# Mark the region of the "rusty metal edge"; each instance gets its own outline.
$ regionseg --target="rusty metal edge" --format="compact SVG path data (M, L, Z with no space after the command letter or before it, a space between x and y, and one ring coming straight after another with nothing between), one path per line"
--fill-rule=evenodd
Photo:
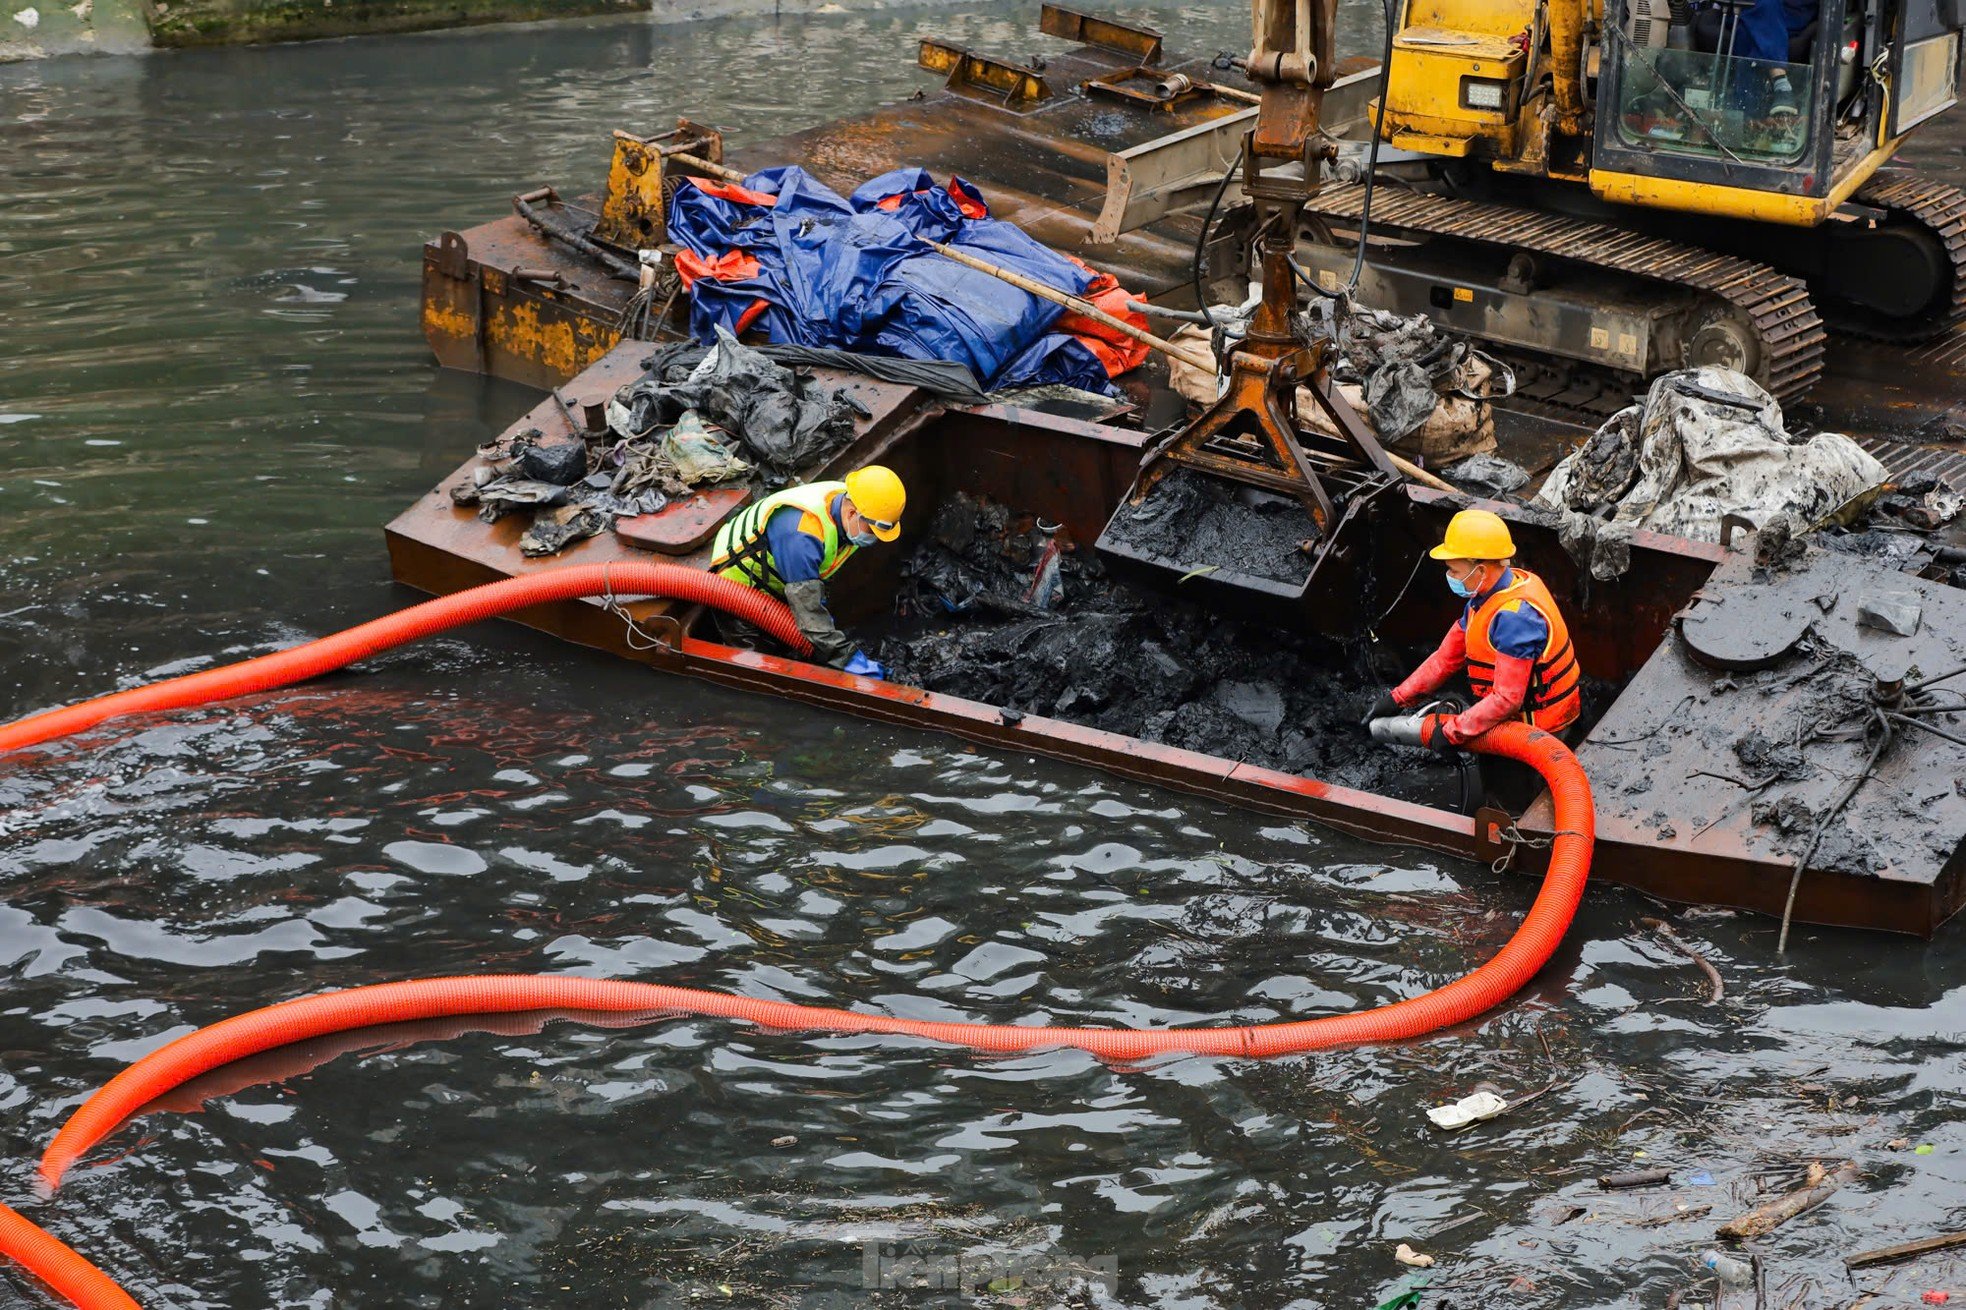
M1473 821L1449 812L1036 715L1008 715L996 706L844 673L792 659L684 637L680 671L724 685L914 728L938 730L978 743L1089 765L1102 771L1280 815L1306 818L1350 834L1472 859L1476 851Z
M687 636L696 617L692 606L653 615L642 626L663 643L655 650L628 647L614 635L621 625L592 603L572 601L538 607L510 617L540 632L706 682L922 731L938 731L985 746L1040 755L1249 810L1305 820L1344 834L1486 864L1503 848L1472 819L1434 808L1040 716L1007 715L997 706L848 674L796 660ZM1966 874L1964 857L1934 886L1899 886L1844 875L1816 874L1805 880L1796 921L1831 927L1873 929L1929 939L1957 908ZM1676 903L1719 905L1777 915L1787 880L1773 877L1765 861L1704 859L1693 881L1662 867L1655 847L1599 837L1595 847L1593 878ZM392 530L386 533L395 574L401 580L408 565L442 557L425 544ZM1517 849L1511 873L1540 877L1547 852L1526 845ZM1547 806L1540 804L1517 823L1525 837L1548 837ZM460 582L495 580L497 572L452 559Z

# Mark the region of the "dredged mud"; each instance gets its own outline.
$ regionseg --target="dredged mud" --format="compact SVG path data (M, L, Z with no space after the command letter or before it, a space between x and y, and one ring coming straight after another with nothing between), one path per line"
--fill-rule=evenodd
M1421 752L1385 747L1368 737L1360 718L1385 681L1373 675L1362 650L1217 618L1197 606L1132 588L1108 576L1093 551L1070 542L1032 517L958 494L942 508L927 538L905 562L896 622L879 638L879 656L900 683L1402 798L1453 806L1460 795L1458 774Z
M1236 572L1278 582L1301 584L1311 570L1311 557L1301 548L1312 533L1303 506L1291 498L1248 487L1240 487L1181 467L1160 480L1138 505L1123 504L1109 525L1109 539L1136 553L1156 557L1182 570L1209 568Z

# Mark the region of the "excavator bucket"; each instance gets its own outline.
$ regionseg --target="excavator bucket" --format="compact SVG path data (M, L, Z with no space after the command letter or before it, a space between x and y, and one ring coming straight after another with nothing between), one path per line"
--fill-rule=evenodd
M1148 455L1130 493L1116 509L1095 546L1116 572L1139 582L1241 612L1275 616L1279 604L1301 611L1310 597L1342 599L1356 592L1355 561L1368 553L1353 548L1378 520L1407 506L1400 479L1369 430L1316 373L1308 387L1342 437L1300 429L1295 413L1296 359L1237 353L1228 390L1212 408Z

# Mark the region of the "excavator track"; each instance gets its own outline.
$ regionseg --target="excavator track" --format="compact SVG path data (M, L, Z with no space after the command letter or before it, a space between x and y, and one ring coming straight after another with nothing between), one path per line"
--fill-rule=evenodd
M1966 191L1901 170L1886 170L1874 175L1854 196L1856 202L1902 216L1932 232L1942 243L1952 274L1950 301L1915 322L1880 326L1869 322L1836 323L1837 330L1886 340L1911 341L1927 339L1966 321Z
M1438 195L1394 190L1382 185L1375 192L1370 220L1374 232L1410 239L1436 237L1560 259L1688 290L1725 306L1756 335L1762 355L1755 379L1784 404L1802 397L1823 373L1826 327L1804 283L1764 264L1580 218ZM1306 208L1326 221L1357 222L1363 205L1364 187L1355 184L1326 187Z

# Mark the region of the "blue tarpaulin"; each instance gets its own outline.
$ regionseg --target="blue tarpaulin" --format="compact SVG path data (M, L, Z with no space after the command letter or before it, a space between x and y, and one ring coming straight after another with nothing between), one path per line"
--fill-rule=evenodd
M938 254L916 238L924 236L1075 295L1112 289L1112 282L1037 242L1013 225L990 217L980 194L960 179L937 185L923 169L896 169L842 198L795 165L753 173L740 187L694 179L674 195L668 216L668 234L698 259L678 259L691 285L691 332L699 340L713 340L715 327L763 330L769 341L966 364L988 390L1054 383L1112 395L1107 367L1087 342L1058 328L1062 308Z

